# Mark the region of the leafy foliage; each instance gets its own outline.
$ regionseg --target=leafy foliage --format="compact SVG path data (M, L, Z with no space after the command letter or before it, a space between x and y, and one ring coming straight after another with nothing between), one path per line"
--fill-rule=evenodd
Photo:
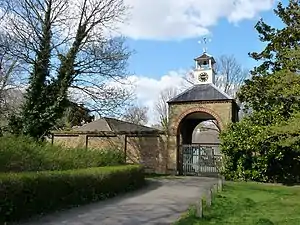
M110 166L124 164L124 153L117 149L99 149L95 150L91 149L82 149L78 148L72 149L63 148L60 146L51 145L50 143L36 142L26 137L4 136L0 138L0 172L11 172L34 171L57 170L64 170L104 166Z
M240 91L238 94L239 100L244 103L245 103L245 107L252 109L254 111L265 111L265 113L271 113L272 111L276 111L284 118L288 118L290 114L296 111L300 110L300 76L296 73L286 70L281 70L271 75L265 76L255 76L250 80L246 80L244 86L242 86Z
M263 51L259 53L254 52L249 55L257 61L262 61L262 63L252 71L253 77L245 82L238 94L239 100L244 103L247 109L272 111L274 105L281 105L287 100L288 104L295 100L299 101L299 98L295 99L299 94L295 89L299 88L299 77L294 74L298 74L300 66L300 50L299 46L300 40L300 4L298 0L290 0L288 6L284 7L280 1L274 13L281 19L285 26L281 29L274 28L268 25L262 20L257 23L256 28L260 36L260 40L267 43L267 44ZM290 87L294 88L288 93ZM285 94L289 94L291 96L284 96ZM276 85L276 89L272 88Z
M253 118L261 119L255 114L238 123L231 125L227 131L221 134L222 142L222 151L225 155L225 162L223 172L227 179L240 180L251 180L267 182L300 182L300 173L298 172L300 169L300 129L298 125L300 122L300 113L299 113L292 116L289 120L278 123L279 124L265 126L257 125L255 120Z
M279 17L284 24L284 28L280 29L275 28L267 24L262 20L257 23L255 27L259 34L260 41L268 43L262 52L258 53L254 52L249 54L252 58L258 61L264 61L261 65L253 69L253 74L266 74L270 71L272 73L286 68L294 72L300 67L295 67L294 60L296 61L300 58L289 58L289 60L286 60L286 56L290 49L294 49L299 47L300 34L300 5L299 0L289 0L288 6L284 7L282 2L279 2L277 7L274 11L275 15Z
M250 109L252 113L241 121L235 124L230 125L226 131L221 134L222 144L222 150L225 156L225 162L223 170L223 174L229 179L250 180L269 182L282 182L289 183L300 182L300 131L299 127L300 121L300 77L299 73L300 65L300 51L299 47L300 37L299 29L300 19L300 1L291 0L288 6L284 8L281 2L274 13L280 17L286 26L280 30L267 25L261 20L256 27L260 35L261 40L268 43L265 49L260 53L252 53L251 56L257 60L263 60L262 64L253 70L253 77L245 82L238 94L238 98L245 105L246 109Z
M75 126L80 126L85 123L89 123L93 121L95 117L94 115L91 115L91 111L83 105L81 103L80 105L71 101L68 101L68 105L63 115L63 117L58 120L55 126L58 129L70 129Z
M143 169L139 166L126 166L91 168L78 170L58 171L15 173L0 174L0 222L14 221L30 217L34 215L48 212L72 206L76 206L112 197L120 193L129 191L140 187L145 183Z
M300 131L299 127L300 121L300 106L299 102L300 90L300 82L299 75L292 73L283 74L279 72L270 79L273 83L269 90L265 90L265 95L266 99L261 100L262 107L254 109L252 114L238 123L231 125L225 132L221 134L222 144L222 150L225 155L226 164L223 173L229 179L254 180L268 182L300 182Z

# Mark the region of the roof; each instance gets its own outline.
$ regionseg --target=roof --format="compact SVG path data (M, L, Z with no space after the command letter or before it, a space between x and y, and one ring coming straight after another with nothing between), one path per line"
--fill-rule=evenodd
M206 101L227 100L232 100L234 99L224 92L220 90L213 84L197 84L199 85L195 85L189 89L176 96L167 102L170 103L182 102L201 101Z
M193 136L193 143L202 143L219 144L220 142L219 136L219 132L215 130L203 130L199 132L195 132L195 134Z
M202 60L205 59L212 59L213 63L215 63L215 61L213 57L213 56L210 55L205 52L202 54L202 55L194 59L196 61Z
M140 133L147 132L152 133L159 132L159 130L145 126L135 124L128 122L122 121L117 119L104 117L105 118L102 118L86 124L80 127L73 129L74 131L85 132L104 132L125 133Z

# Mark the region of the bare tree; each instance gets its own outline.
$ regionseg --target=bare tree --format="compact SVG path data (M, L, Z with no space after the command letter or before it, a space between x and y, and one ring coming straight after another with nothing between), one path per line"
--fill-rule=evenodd
M0 124L7 124L7 119L9 114L14 113L19 110L22 100L22 95L21 90L23 82L22 75L22 71L20 70L20 66L17 59L9 54L11 48L13 44L1 29L0 32ZM4 20L7 13L7 9L4 5L3 8L0 12L0 26Z
M2 22L7 13L7 5L5 1L4 0L0 0L1 9L0 10L0 24Z
M163 130L163 126L162 128L161 124L155 123L157 124L152 124L151 127L155 129L162 130Z
M22 62L29 75L29 86L26 93L26 100L23 115L26 133L31 133L35 136L43 136L54 124L61 115L67 98L76 90L76 94L85 96L82 100L93 106L95 111L102 115L112 113L126 104L129 95L122 86L113 85L126 79L126 70L127 60L130 54L123 38L112 37L109 33L115 29L115 24L123 21L127 9L122 0L82 0L78 1L68 0L16 0L12 1L6 0L9 7L8 18L3 28L15 47L10 50L10 54Z
M242 67L242 66L233 55L223 55L218 58L216 63L215 68L217 74L216 81L216 86L220 88L223 91L233 97L236 97L236 93L244 82L247 77L248 77L249 73L250 72Z
M218 75L216 81L216 85L222 90L234 98L237 98L237 93L242 85L243 85L245 80L250 77L250 71L242 67L242 66L233 55L223 55L217 59L216 68L215 68ZM244 111L243 106L244 105L240 105L241 109L239 113L239 117L242 118L246 111Z
M148 116L147 115L148 111L148 107L142 106L132 106L128 108L123 116L123 120L125 121L139 125L143 125L147 124L148 120Z
M158 115L161 126L164 131L167 131L169 122L168 115L169 111L167 102L177 95L179 93L179 89L174 87L170 87L161 91L159 95L158 99L155 106L155 110Z

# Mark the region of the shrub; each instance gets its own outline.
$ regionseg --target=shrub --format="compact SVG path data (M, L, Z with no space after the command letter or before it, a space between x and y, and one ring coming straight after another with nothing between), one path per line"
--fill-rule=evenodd
M278 121L277 124L265 126L258 124L255 120L255 113L250 117L246 118L239 122L231 125L225 132L222 132L221 137L222 142L221 147L225 158L224 165L222 172L226 179L235 180L251 180L265 182L295 183L300 182L300 128L298 124L300 123L300 113L291 116L291 118L285 121Z
M30 217L36 214L41 214L55 210L97 201L111 197L123 192L129 191L141 187L144 183L144 175L142 167L133 165L128 166L107 167L97 168L92 168L76 170L62 171L29 172L19 173L7 173L0 174L0 222L16 221Z
M29 138L20 136L19 137L13 136L0 137L0 172L10 172L33 171L56 170L64 170L104 166L110 166L124 164L124 153L117 149L82 149L78 148L74 149L69 149L59 146L51 145L50 143L42 142L38 143Z

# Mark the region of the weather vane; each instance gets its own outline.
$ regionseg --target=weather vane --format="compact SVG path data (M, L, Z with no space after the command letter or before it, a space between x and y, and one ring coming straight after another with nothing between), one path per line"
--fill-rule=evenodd
M206 38L208 37L202 37L204 38L200 41L198 41L198 43L203 45L204 47L203 48L203 52L206 53L207 51L207 43L212 41L211 40L211 39Z

